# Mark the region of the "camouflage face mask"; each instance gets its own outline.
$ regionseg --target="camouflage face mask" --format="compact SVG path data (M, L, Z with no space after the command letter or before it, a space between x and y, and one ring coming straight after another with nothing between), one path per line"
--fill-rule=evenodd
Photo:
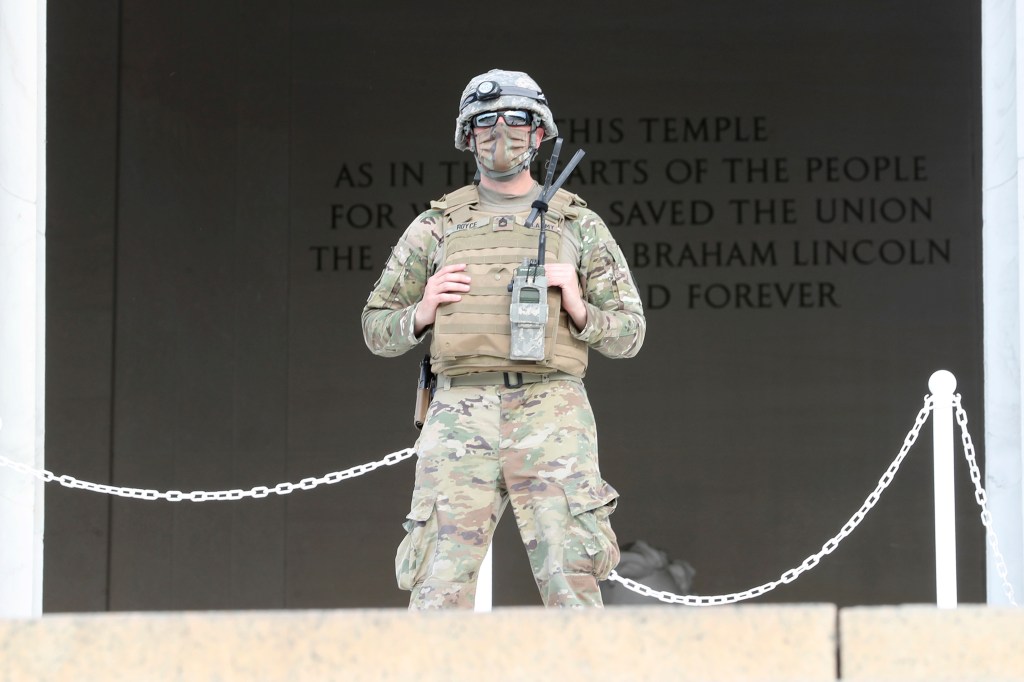
M490 177L510 177L526 167L531 159L533 151L530 144L531 128L525 126L509 127L500 119L492 128L474 128L476 156L483 172Z

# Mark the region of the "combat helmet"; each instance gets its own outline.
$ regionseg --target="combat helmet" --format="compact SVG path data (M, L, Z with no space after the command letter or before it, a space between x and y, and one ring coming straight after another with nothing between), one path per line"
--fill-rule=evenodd
M471 131L470 119L476 114L503 109L521 109L530 111L536 115L544 129L544 140L555 138L558 132L546 98L539 86L528 74L522 72L494 69L472 78L462 93L455 131L455 147L462 151L468 150L467 137Z

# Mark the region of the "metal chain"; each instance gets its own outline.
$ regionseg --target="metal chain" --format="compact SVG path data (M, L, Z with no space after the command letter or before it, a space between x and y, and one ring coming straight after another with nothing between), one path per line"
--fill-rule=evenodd
M741 592L711 596L683 595L655 590L612 571L608 579L618 582L633 592L668 603L692 606L709 606L735 603L760 596L782 585L793 582L803 573L814 568L824 556L832 553L846 537L852 533L878 501L882 493L890 484L909 451L916 441L933 408L932 396L925 396L924 403L907 435L899 452L872 492L836 535L823 544L820 551L806 558L800 565L785 572L778 579ZM175 490L162 491L99 484L81 480L68 475L58 476L48 470L35 468L0 455L0 465L46 482L55 481L63 486L135 499L201 502L215 500L236 500L249 497L264 498L271 494L286 495L297 489L310 490L324 484L333 484L368 473L382 466L390 466L415 456L414 448L407 448L390 454L379 460L322 476L305 478L297 483L283 482L273 487L257 486L248 490L194 491L187 493ZM999 546L975 454L972 440L967 427L967 414L962 406L960 393L953 399L965 454L976 491L975 497L981 509L981 517L1004 590L1011 604L1017 606L1013 588L1008 579L1008 570Z
M1002 586L1010 604L1018 606L1015 600L1014 589L1008 578L1008 570L1003 556L999 548L997 535L995 530L992 516L988 508L986 493L981 483L981 476L975 454L973 443L967 427L968 418L966 412L962 406L960 393L953 396L953 404L956 409L956 418L961 430L961 438L965 454L970 470L971 478L975 486L975 498L981 510L981 520L986 529L986 535L994 557L996 570L1002 582Z
M630 579L624 578L614 571L609 575L609 579L620 583L632 591L667 603L691 606L710 606L734 603L760 596L784 584L791 583L803 573L815 567L823 557L833 552L839 545L861 522L866 515L877 503L881 494L891 483L902 462L915 442L933 407L933 398L925 395L924 404L906 437L898 454L880 479L875 489L836 535L823 544L821 550L805 559L801 565L785 572L778 579L741 592L715 596L680 595L665 591L657 591Z
M219 500L236 500L249 497L264 498L272 494L286 495L297 489L311 490L322 484L333 484L368 473L382 466L390 466L412 457L416 453L412 447L392 453L377 461L360 465L341 471L333 472L320 477L307 477L297 483L283 482L273 487L259 486L245 490L238 489L215 491L200 490L188 492L173 490L162 492L156 490L114 486L83 481L68 475L58 476L48 470L35 468L9 459L0 454L0 464L46 482L55 481L63 486L135 499L201 502Z

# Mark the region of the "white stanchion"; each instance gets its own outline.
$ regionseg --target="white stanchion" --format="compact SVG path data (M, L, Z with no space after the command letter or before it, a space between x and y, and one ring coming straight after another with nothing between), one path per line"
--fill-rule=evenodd
M479 612L488 612L492 610L492 600L493 570L492 563L493 541L488 549L480 569L477 584L474 611Z
M939 370L930 377L928 385L933 399L934 505L936 557L936 603L939 608L957 608L956 541L954 483L954 453L953 396L956 386L956 377L948 370Z

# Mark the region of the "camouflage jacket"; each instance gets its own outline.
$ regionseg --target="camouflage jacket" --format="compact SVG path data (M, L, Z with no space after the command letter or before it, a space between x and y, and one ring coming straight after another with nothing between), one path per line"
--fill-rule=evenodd
M640 297L622 252L602 219L590 209L582 209L579 218L566 224L563 234L577 247L577 267L585 284L584 296L589 318L583 330L570 327L574 336L605 356L612 358L626 358L635 356L644 341L646 324ZM443 227L442 211L432 209L422 213L411 223L393 250L378 281L370 294L361 316L364 339L369 349L375 354L388 357L403 354L420 343L425 333L417 337L414 333L415 310L424 292L426 281L438 268Z

